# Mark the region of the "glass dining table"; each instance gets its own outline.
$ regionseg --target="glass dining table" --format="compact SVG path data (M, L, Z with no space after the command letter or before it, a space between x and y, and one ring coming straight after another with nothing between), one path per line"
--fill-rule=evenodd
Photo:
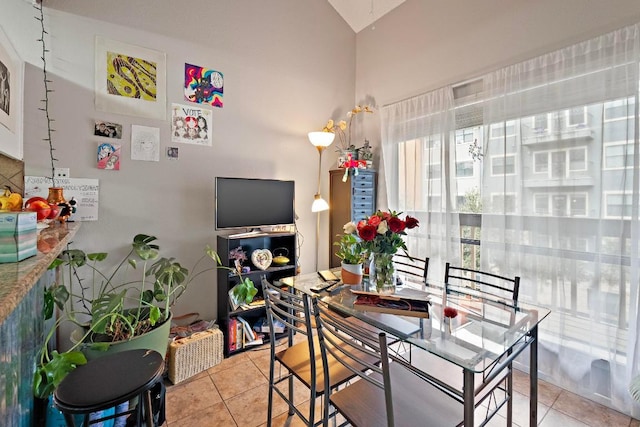
M452 289L441 283L414 282L409 278L401 278L403 284L393 296L411 301L430 301L428 314L403 313L399 310L376 307L368 308L355 303L361 291L370 292L366 278L361 286L338 285L328 291L311 290L324 283L316 272L280 279L280 283L310 295L315 295L332 308L347 315L353 316L381 330L460 368L463 376L462 389L439 379L427 370L421 370L420 375L460 401L464 407L463 426L474 426L477 391L505 373L509 373L515 358L528 348L529 352L530 401L529 412L530 426L537 426L537 374L538 324L550 314L549 309L525 303L511 304L499 300L484 298L480 294L461 289ZM409 334L406 329L397 328L397 317L413 322L417 327ZM510 426L512 419L512 403L507 404L507 421Z

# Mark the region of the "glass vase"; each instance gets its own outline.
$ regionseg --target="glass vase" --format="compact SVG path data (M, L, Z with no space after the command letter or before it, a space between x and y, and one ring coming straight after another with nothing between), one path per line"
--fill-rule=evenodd
M371 290L375 289L379 294L388 295L394 294L396 289L396 274L395 267L393 263L393 254L381 253L372 253L370 261L369 280L370 280Z

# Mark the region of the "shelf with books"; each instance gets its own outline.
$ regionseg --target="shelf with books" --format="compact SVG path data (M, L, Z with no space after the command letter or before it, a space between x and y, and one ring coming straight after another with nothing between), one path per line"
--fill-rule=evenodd
M238 275L223 269L218 269L217 278L217 295L218 323L225 334L225 344L224 353L225 357L258 346L261 338L263 344L269 344L269 336L268 331L258 333L262 335L259 340L244 330L239 334L238 322L246 321L251 329L259 319L265 317L264 299L262 294L261 279L264 275L270 282L294 275L296 270L296 235L292 233L271 233L267 234L231 236L217 236L217 250L223 265L231 267L236 266L234 260L238 259L238 254L245 254L239 262L239 266L242 270L242 278L248 278L253 281L258 291L252 302L248 304L236 302L230 293L231 289L239 282ZM264 263L259 260L254 261L251 256L255 251L273 255L273 259L280 258L276 254L284 253L287 264ZM275 337L287 336L286 331L281 334L277 333Z

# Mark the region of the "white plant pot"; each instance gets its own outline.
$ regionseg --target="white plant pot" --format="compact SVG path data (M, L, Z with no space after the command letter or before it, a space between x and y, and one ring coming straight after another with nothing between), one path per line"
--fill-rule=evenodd
M363 271L363 264L345 264L344 262L340 264L342 269L341 274L342 282L347 285L359 285L362 283Z

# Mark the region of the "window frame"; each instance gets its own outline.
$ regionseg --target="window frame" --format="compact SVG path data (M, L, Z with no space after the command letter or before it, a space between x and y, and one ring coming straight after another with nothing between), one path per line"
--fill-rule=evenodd
M509 153L507 154L495 155L490 157L491 163L491 177L512 176L517 176L517 153ZM504 159L505 161L502 166L506 169L506 158L513 158L513 173L494 173L494 167L495 167L494 163L496 158Z
M607 156L607 149L613 146L628 146L634 151L634 143L624 140L620 141L608 142L603 142L602 147L602 159L603 157L602 166L602 170L623 170L633 168L633 164L629 165L615 167L607 165L607 160L610 156ZM634 155L633 151L630 153L632 161Z
M585 106L581 106L569 108L570 109L565 110L565 128L574 128L582 126L587 126L588 116L588 112L586 104ZM571 123L572 111L582 108L582 122L578 123Z
M630 204L624 204L624 199L622 205L623 213L627 206L631 210L633 206L633 195L629 193L626 193L618 191L604 191L603 194L603 204L602 204L604 212L602 214L605 219L620 219L627 220L631 219L631 215L623 215L622 217L618 215L610 215L609 210L610 205L608 199L611 196L627 196L631 197Z

